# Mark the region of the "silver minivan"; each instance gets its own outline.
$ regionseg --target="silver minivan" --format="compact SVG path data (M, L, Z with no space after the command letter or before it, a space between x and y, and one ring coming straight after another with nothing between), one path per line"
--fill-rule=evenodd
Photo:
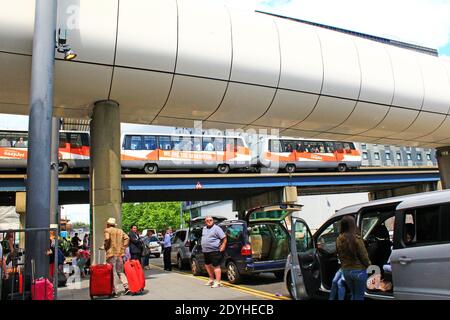
M382 281L390 281L392 288L388 290L370 287L366 291L366 297L377 299L450 299L450 190L444 190L378 200L351 206L339 210L312 235L305 221L301 219L293 219L291 233L291 251L298 254L288 258L285 273L285 283L293 299L327 297L330 291L333 277L339 268L336 252L336 239L339 234L339 223L345 215L354 215L366 245L372 265L368 269L369 274L380 273Z

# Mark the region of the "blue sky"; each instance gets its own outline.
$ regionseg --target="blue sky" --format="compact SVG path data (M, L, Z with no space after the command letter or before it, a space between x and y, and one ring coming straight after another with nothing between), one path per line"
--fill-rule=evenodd
M375 1L369 0L321 0L202 0L209 2L221 2L235 9L250 11L259 10L306 20L379 36L412 43L437 49L442 57L450 59L450 0L379 0ZM67 216L73 221L89 222L89 205L73 205L63 207L62 217ZM28 117L5 115L0 114L0 129L15 129L28 130ZM124 127L130 129L129 125Z

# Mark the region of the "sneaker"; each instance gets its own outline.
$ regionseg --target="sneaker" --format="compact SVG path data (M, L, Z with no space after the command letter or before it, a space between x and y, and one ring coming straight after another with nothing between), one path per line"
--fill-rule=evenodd
M214 282L214 283L211 287L211 288L215 288L222 287L222 284L219 282Z
M207 286L212 286L214 284L214 280L209 280L208 282L203 285Z
M130 293L129 289L125 289L124 294L125 295L129 295Z

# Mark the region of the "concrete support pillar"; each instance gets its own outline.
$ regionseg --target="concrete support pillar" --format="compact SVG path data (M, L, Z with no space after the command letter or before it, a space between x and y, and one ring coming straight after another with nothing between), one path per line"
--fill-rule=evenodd
M447 147L437 148L436 156L440 173L442 185L442 189L446 189L450 188L450 146Z
M60 117L52 117L52 126L51 149L51 164L52 162L51 171L51 182L50 205L50 225L59 225L60 218L59 216L60 210L59 206L58 189L58 161L59 141Z
M90 127L90 137L91 141L90 156L90 202L91 224L91 244L92 260L93 264L105 262L99 260L99 248L103 246L104 238L103 230L106 226L107 219L111 217L115 218L119 227L121 227L121 204L122 200L121 185L120 137L120 123L119 104L114 101L107 100L95 102Z

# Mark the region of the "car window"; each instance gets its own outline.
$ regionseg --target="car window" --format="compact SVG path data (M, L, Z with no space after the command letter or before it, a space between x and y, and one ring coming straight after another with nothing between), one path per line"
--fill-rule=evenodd
M441 213L440 206L430 206L407 211L405 214L403 229L402 241L406 247L411 246L415 246L430 245L448 241L441 234L441 223L440 219Z
M186 236L186 231L179 231L178 234L178 238L183 242L185 240Z
M302 221L297 221L295 224L295 239L298 253L302 253L307 251L313 249L313 242L307 227Z
M377 223L379 219L379 216L364 216L361 222L361 231L363 239L367 238L366 237L375 226Z
M243 224L233 224L226 227L226 231L225 232L227 236L227 240L228 244L240 243L243 239L243 234L244 228Z
M340 229L340 222L342 218L341 219L330 222L328 226L320 233L317 239L317 243L319 248L327 252L328 253L335 253L336 251L336 240L339 235Z

